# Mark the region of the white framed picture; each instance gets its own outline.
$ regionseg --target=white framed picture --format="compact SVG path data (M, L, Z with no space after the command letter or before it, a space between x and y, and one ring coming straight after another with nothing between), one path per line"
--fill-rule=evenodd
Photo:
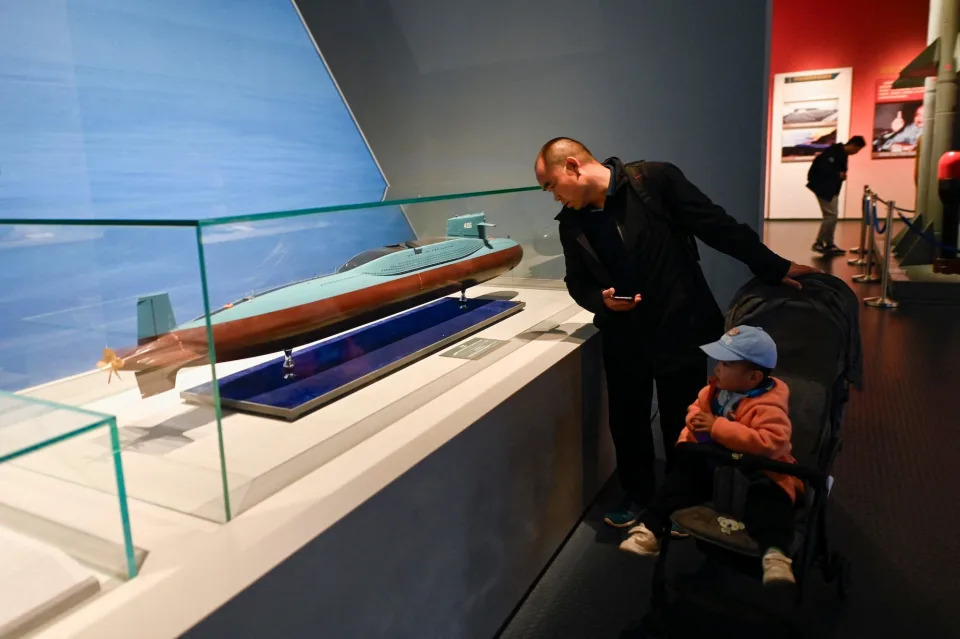
M846 141L850 134L850 112L852 81L852 68L809 70L778 74L774 76L767 197L766 218L792 219L819 218L821 213L811 192L806 188L807 172L814 157L832 144ZM844 216L844 197L842 192L839 203L840 217Z

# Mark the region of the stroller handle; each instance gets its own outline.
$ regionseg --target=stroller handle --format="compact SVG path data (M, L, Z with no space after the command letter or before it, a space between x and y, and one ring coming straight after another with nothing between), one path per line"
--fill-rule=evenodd
M707 456L723 464L736 466L749 470L765 470L797 477L809 483L817 490L826 490L827 474L821 470L801 465L782 462L758 455L734 452L715 443L683 443L676 446L677 454L690 454Z

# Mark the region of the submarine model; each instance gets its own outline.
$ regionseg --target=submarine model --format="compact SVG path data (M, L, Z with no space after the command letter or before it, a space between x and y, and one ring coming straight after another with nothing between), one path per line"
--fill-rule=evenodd
M514 239L489 237L483 212L448 218L446 236L399 243L368 250L354 256L333 273L285 284L222 306L209 314L216 362L224 362L284 351L291 366L291 348L327 337L458 291L464 301L466 289L512 270L522 260L523 250ZM97 366L109 371L108 381L122 370L134 372L143 398L175 388L176 374L181 368L210 362L205 316L177 326L167 292L139 297L137 301L138 345L115 350L106 347Z

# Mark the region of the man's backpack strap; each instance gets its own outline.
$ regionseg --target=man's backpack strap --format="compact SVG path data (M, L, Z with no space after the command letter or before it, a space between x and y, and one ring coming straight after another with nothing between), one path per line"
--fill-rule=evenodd
M623 165L632 187L640 198L645 207L655 215L666 221L673 233L684 238L684 241L695 260L699 261L700 257L695 237L684 229L672 215L663 201L661 194L662 192L649 176L646 170L646 162L641 161Z

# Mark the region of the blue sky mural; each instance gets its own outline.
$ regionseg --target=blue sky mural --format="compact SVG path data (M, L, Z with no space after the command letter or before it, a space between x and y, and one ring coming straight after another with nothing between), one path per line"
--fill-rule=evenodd
M3 0L0 13L0 218L186 219L285 210L382 199L386 183L290 0ZM189 232L126 228L0 225L0 388L16 388L91 368L104 344L122 342L134 335L135 297L160 290L170 291L178 318L187 319L202 312L196 247ZM248 224L219 228L207 238L211 301L216 306L267 286L330 271L361 250L414 237L400 209L391 207L265 224Z
M143 0L8 0L0 5L0 208L19 217L178 218L207 217L380 199L386 183L289 0L166 0L160 3Z

